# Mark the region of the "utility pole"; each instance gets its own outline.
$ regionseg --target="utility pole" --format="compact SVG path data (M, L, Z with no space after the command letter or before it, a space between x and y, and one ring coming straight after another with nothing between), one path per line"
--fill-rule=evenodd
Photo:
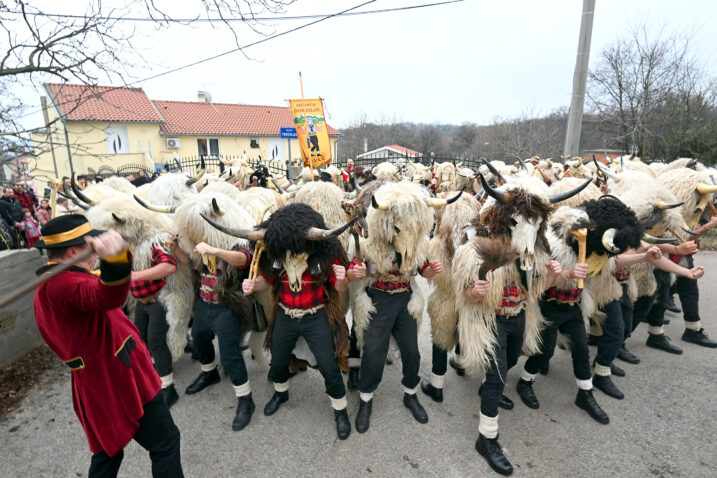
M570 155L574 156L579 154L581 128L583 113L591 39L595 5L595 0L583 0L582 16L577 56L573 80L571 104L569 112L566 137L563 155Z
M53 142L51 126L49 120L47 99L45 96L41 96L41 102L46 130L51 150L51 154L53 163L55 178L59 177Z

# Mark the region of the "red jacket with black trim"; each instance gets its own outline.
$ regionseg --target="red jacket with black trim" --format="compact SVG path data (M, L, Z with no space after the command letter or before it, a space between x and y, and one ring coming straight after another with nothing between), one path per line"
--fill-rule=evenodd
M73 267L39 286L35 293L34 306L37 326L44 340L57 356L74 370L71 374L73 406L86 434L92 453L103 451L113 457L132 439L138 428L144 405L157 395L161 388L161 380L155 371L148 351L136 327L121 310L129 291L131 266L131 258L123 262L109 263L101 261L99 277L84 269ZM49 264L37 272L42 273L54 266Z

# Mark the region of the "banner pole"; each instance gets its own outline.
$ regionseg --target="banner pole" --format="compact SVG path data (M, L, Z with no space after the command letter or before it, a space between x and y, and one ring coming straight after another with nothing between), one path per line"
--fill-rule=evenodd
M301 72L299 72L300 83L302 99L304 99L303 79Z

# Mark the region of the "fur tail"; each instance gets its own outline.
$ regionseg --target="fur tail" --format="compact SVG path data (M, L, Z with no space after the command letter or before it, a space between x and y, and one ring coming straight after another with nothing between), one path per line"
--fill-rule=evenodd
M478 275L480 280L485 280L488 272L496 269L513 261L516 257L517 253L511 244L510 240L506 238L495 239L483 238L477 238L474 244L476 251L481 259L481 264Z
M249 348L255 359L258 364L264 367L268 367L268 361L263 346L265 338L266 332L261 332L251 331L248 342L249 344Z

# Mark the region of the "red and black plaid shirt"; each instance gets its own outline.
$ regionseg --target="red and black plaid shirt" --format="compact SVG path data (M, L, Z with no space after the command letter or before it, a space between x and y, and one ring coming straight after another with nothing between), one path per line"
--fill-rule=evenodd
M34 202L32 196L27 192L20 193L14 192L14 195L23 208L26 208L32 212L34 212Z
M200 273L200 287L199 292L200 298L206 302L215 304L219 304L219 295L215 288L221 274L221 270L218 269L215 274L209 271L205 265ZM236 267L239 269L244 269L250 266L252 258L252 254L244 249L240 249L239 252L242 252L246 257L245 265L241 267Z
M619 282L623 282L627 281L630 277L630 272L614 272L613 275Z
M504 287L503 292L503 296L501 302L501 309L506 308L513 308L519 306L523 301L523 297L522 293L520 289L514 281L509 285ZM500 315L501 311L496 309L496 313Z
M165 280L161 279L148 281L147 280L135 281L131 281L130 288L132 294L135 298L142 299L148 298L157 295L166 284ZM167 263L176 266L177 264L176 259L171 255L162 250L159 246L155 245L152 250L152 267L162 263Z
M322 281L308 272L304 272L301 279L301 289L298 293L291 290L287 274L283 272L279 279L281 282L279 290L279 302L289 309L296 309L305 310L313 308L326 303L326 299ZM332 268L329 272L329 280L332 287L335 287L336 279ZM276 280L276 276L267 281L274 287ZM338 260L333 264L339 264Z
M560 303L576 302L581 298L582 289L558 289L555 287L550 287L545 293L544 300L554 300Z
M376 281L370 286L373 288L385 291L390 291L404 289L410 289L410 281L406 280L407 281L394 282L380 281ZM429 261L427 259L418 269L418 273L422 274L429 265ZM349 266L349 269L353 269L358 264L358 260L356 257ZM402 272L395 270L397 271L390 271L389 274L400 276Z

